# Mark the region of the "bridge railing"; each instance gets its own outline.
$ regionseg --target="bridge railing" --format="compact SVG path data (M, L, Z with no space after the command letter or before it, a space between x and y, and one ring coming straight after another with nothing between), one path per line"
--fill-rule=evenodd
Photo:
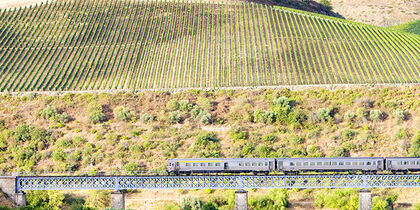
M26 190L85 190L89 189L102 190L150 189L247 189L270 188L297 188L301 189L310 188L391 188L414 187L420 187L420 175L309 175L287 176L283 175L279 176L271 175L273 176L47 176L16 177L16 189L18 192Z

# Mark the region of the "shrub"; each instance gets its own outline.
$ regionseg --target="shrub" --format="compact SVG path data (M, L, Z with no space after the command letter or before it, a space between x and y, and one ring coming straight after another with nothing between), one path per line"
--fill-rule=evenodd
M110 192L106 190L89 190L89 191L85 206L90 207L97 209L104 209L108 207L110 202Z
M25 124L21 124L17 126L14 131L13 134L15 141L20 142L24 142L30 140L31 138L30 132L32 128L29 125Z
M140 171L141 169L140 165L139 164L134 162L132 162L125 164L123 167L123 169L127 174L132 175L136 172Z
M53 160L54 159L56 161L64 161L65 159L65 154L62 149L58 149L56 150L52 153Z
M256 110L253 114L254 122L258 122L267 124L271 124L275 122L276 118L276 112L266 111L268 112L263 111L259 109L260 110Z
M63 124L69 121L68 117L69 116L65 113L60 114L56 109L54 106L47 106L45 109L41 110L39 114L42 118L51 120L51 121Z
M290 137L289 140L289 141L292 145L303 144L305 140L304 138L295 136L294 135Z
M181 121L181 117L179 111L172 111L174 112L170 112L168 116L168 121L169 119L170 123L180 123Z
M212 111L213 109L213 104L209 99L201 97L199 97L196 102L199 107L207 111Z
M288 124L295 127L299 127L303 126L304 122L308 119L307 115L303 112L299 110L294 110L288 114L288 119L287 117L288 123Z
M278 138L273 134L267 134L263 136L262 139L265 143L266 142L272 143L276 142Z
M371 209L374 210L386 210L388 206L388 204L386 200L384 200L381 198L377 196L374 196L372 199L372 204Z
M140 116L140 120L141 118L142 122L147 124L153 122L155 120L154 116L153 116L149 114L145 113L141 115Z
M132 116L133 117L132 113L129 112L129 110L122 106L120 106L116 107L113 111L113 113L117 120L122 121L127 121L131 120Z
M205 146L211 142L218 142L218 140L215 135L216 134L208 133L203 133L205 134L200 134L202 135L197 136L195 143L195 145L200 146Z
M211 123L211 118L212 120L211 114L205 111L203 113L202 111L200 118L199 117L199 122L206 125Z
M88 113L88 117L89 121L90 122L94 124L102 122L105 120L105 114L104 116L102 105L101 105L97 102L92 102L88 104L88 108L87 109Z
M347 209L357 209L358 207L358 201L357 190L355 189L342 189L338 190L319 190L317 194L315 194L314 199L315 197L314 206L322 208L326 208Z
M353 140L356 134L357 133L352 130L348 129L347 129L343 131L342 134L342 138L345 140Z
M58 139L56 143L56 146L59 148L67 148L71 146L72 146L73 142L72 139Z
M409 133L406 129L402 128L399 128L399 129L395 136L397 139L404 139L409 138L410 134Z
M369 112L369 116L372 121L377 122L383 120L383 113L379 110L372 110Z
M328 11L332 11L332 5L331 0L320 0L320 4L322 4Z
M231 129L229 133L231 139L235 140L233 141L238 141L247 139L248 137L248 132L242 128L240 127L236 127L232 129Z
M396 118L398 123L400 123L406 119L406 117L404 111L400 109L395 109L393 112L393 117Z
M331 115L330 117L331 112L330 109L326 108L321 108L317 110L317 117L319 121L324 122L329 121L327 120L331 119Z
M350 156L350 152L347 148L340 146L341 147L336 147L333 152L332 155L332 157L346 157Z
M193 105L188 102L190 101L186 100L181 100L178 102L179 106L179 110L184 111L188 111L192 109L193 107Z
M356 114L355 113L351 111L347 111L344 116L344 120L348 122L352 122L356 117Z
M270 190L269 191L269 196L274 202L274 209L283 209L288 206L288 202L289 196L286 190L282 189L272 189Z
M409 150L410 156L415 157L420 157L420 131L419 131L416 136L412 139L412 144Z
M64 203L63 201L64 201L65 196L59 191L53 190L49 190L51 191L28 191L26 196L28 205L30 207L33 209L48 209L57 210L61 209Z
M219 141L214 134L210 133L205 133L198 136L197 136L196 140L194 144L193 151L195 151L199 157L205 158L214 157L219 157L220 155L220 145Z
M178 100L175 99L171 99L171 100L167 102L166 107L169 110L174 111L179 109L180 105L178 101Z
M283 96L281 97L279 97L273 100L273 104L276 106L284 108L288 111L292 108L291 106L291 102L287 97Z
M181 209L182 210L197 210L202 209L202 203L198 198L194 197L184 197L181 201L179 205Z

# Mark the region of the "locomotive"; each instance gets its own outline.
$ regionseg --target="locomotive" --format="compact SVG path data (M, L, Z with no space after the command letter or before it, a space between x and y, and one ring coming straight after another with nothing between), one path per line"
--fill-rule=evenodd
M420 158L408 157L345 157L343 158L198 158L176 159L169 159L168 162L167 172L177 175L182 174L205 173L239 173L268 174L272 172L282 172L285 174L296 174L308 172L343 172L356 173L360 172L365 174L381 172L386 173L402 173L415 172L420 170Z

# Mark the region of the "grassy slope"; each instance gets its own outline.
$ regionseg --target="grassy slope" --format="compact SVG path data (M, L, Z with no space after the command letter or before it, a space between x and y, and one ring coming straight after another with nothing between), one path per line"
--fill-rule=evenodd
M302 92L282 90L232 91L206 92L194 91L175 94L145 92L135 95L130 93L90 95L40 96L34 98L30 96L19 98L4 96L0 98L0 118L5 122L1 132L0 170L7 173L18 170L39 171L52 169L56 171L75 170L80 172L93 170L104 171L146 170L165 168L167 158L176 157L198 157L205 155L227 157L272 157L283 156L300 157L345 155L358 156L408 156L412 139L420 130L420 91L419 87L397 89L393 88L366 90L339 90L332 92L324 90L314 90ZM302 127L288 120L271 124L250 121L255 111L260 110L264 112L277 110L272 101L279 96L285 96L293 100L291 113L303 113L307 118L302 121ZM167 103L173 100L188 100L190 104L197 105L211 113L211 123L207 125L200 123L201 119L192 117L192 111L179 110L181 118L180 123L171 123L169 117L173 112ZM46 138L19 141L14 133L17 126L24 123L50 131ZM48 105L53 106L69 115L70 121L61 127L51 120L41 118L37 114ZM102 105L106 118L106 122L95 124L88 123L87 102L97 101ZM132 122L122 122L117 120L112 110L119 106L123 106L134 113ZM212 147L197 146L195 142L198 135L211 132L215 134L217 140ZM326 122L317 122L316 113L319 108L328 108L334 112L333 117ZM372 121L369 115L370 110L381 110L386 118L377 122ZM398 123L392 112L398 108L405 111L407 119ZM156 122L144 123L141 116L145 113L155 116ZM296 201L305 197L312 198L313 194L306 191L291 200ZM346 121L347 110L355 114L353 122ZM400 202L404 202L413 194L400 195ZM133 198L133 207L141 204ZM169 200L178 201L179 197L175 196ZM80 152L79 158L73 155Z
M415 20L417 21L413 21L402 24L395 26L390 27L388 28L393 29L399 31L420 35L420 20Z

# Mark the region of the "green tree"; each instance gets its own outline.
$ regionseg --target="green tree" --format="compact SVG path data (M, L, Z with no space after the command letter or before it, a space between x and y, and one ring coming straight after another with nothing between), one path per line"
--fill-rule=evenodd
M94 124L102 122L105 120L105 115L103 112L103 110L102 105L95 101L90 103L89 102L87 110L88 112L88 116L89 122L93 123Z
M410 156L415 157L420 157L420 132L419 130L417 134L412 140L412 144L409 150Z

